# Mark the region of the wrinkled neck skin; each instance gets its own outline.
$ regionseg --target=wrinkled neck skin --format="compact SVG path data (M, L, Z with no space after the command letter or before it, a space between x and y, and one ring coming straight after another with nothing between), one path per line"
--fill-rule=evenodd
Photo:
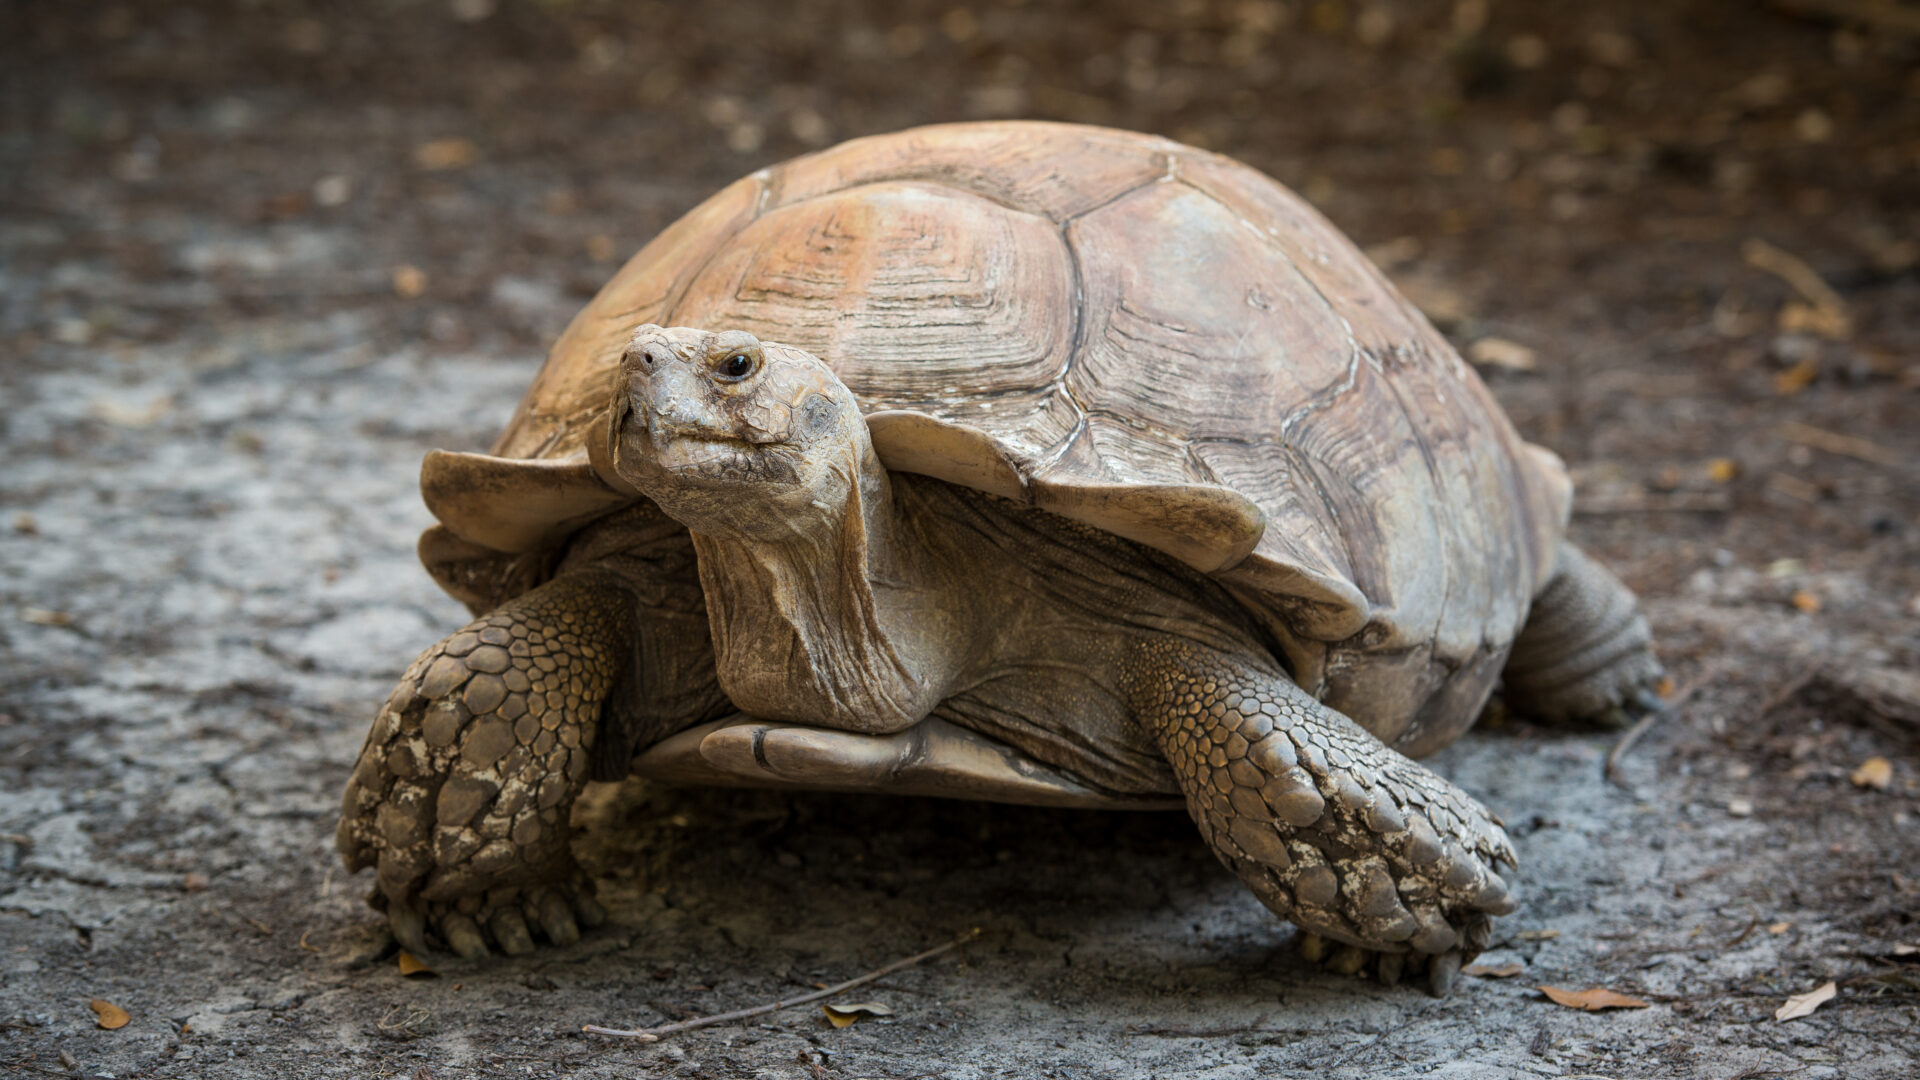
M912 727L949 694L968 641L958 601L943 594L953 570L938 570L918 528L896 503L893 488L859 421L844 461L832 469L839 491L823 491L809 503L756 504L752 531L692 531L712 629L721 686L738 708L761 718L880 733Z
M732 330L719 332L640 326L623 360L624 390L613 430L613 468L690 531L698 559L721 687L736 707L757 717L867 732L896 732L917 723L947 696L976 636L957 556L905 511L875 451L856 398L822 361L803 351Z

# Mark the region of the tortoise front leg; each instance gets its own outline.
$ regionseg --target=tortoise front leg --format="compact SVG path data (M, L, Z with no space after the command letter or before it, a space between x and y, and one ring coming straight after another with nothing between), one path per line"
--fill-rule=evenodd
M1128 669L1126 688L1138 721L1157 738L1187 799L1189 812L1220 859L1275 913L1314 933L1354 947L1336 965L1353 972L1376 962L1384 979L1393 981L1410 968L1426 967L1433 991L1444 995L1462 963L1488 942L1489 918L1513 908L1495 866L1515 864L1510 841L1488 810L1447 781L1386 746L1351 720L1314 699L1277 669L1172 640L1137 648Z
M603 917L578 874L570 850L569 809L586 782L601 728L602 704L631 665L634 648L635 598L616 573L571 571L499 607L424 652L410 667L372 725L345 794L337 841L349 870L377 865L379 890L398 941L409 950L424 951L429 927L462 956L483 955L488 936L508 954L531 950L529 921L557 944L578 939L577 919L593 926Z

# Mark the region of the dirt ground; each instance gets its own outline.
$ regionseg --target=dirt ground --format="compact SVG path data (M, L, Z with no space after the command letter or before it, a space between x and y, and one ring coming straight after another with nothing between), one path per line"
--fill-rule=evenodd
M5 1076L1343 1077L1913 1077L1920 1051L1920 406L1920 44L1897 24L1913 4L1882 5L1883 23L1836 23L1820 12L1873 4L1651 0L1607 4L1266 2L598 3L585 0L277 0L123 5L17 0L0 9L0 1029ZM952 803L611 788L593 793L591 861L614 921L574 947L402 979L385 932L332 852L337 797L373 709L411 656L465 619L415 563L417 461L428 448L484 449L570 313L657 229L737 174L844 137L938 120L1033 115L1153 130L1234 154L1301 190L1372 253L1482 368L1524 433L1565 455L1582 484L1574 534L1641 591L1683 701L1603 776L1617 734L1565 733L1492 712L1439 766L1513 823L1523 900L1481 962L1521 974L1466 979L1448 1000L1317 973L1176 814L1067 813ZM582 1023L641 1026L768 1001L871 969L979 927L977 942L857 993L893 1012L840 1030L811 1008L644 1045L582 1035ZM1649 1007L1587 1014L1550 1003L1535 987L1613 988ZM1801 1020L1774 1019L1785 999L1833 981L1838 995ZM95 998L132 1016L114 1031L96 1023Z

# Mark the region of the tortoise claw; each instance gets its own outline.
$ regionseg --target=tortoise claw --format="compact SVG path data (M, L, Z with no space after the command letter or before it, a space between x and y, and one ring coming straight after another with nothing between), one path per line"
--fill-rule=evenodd
M529 912L548 941L555 945L571 945L579 940L580 932L565 897L551 890L542 890L533 897L528 905Z
M1630 704L1639 710L1641 715L1666 712L1670 703L1658 695L1651 686L1642 685L1635 688L1630 697Z
M606 923L607 913L594 896L584 891L574 891L571 900L579 925L589 929L598 927Z
M420 911L406 904L394 903L389 905L388 917L391 930L400 947L419 958L429 953L425 935L425 915Z
M520 911L511 907L502 907L495 910L489 918L489 928L503 952L511 956L525 955L533 951L534 945L527 925Z
M1378 959L1377 974L1382 985L1390 988L1396 986L1400 982L1406 962L1406 953L1382 953Z
M1333 973L1345 976L1356 976L1366 965L1370 955L1368 951L1355 946L1345 945L1334 952L1325 965L1327 970Z
M441 931L451 949L463 959L472 960L482 959L488 955L489 949L477 924L471 917L461 914L451 914L441 921Z
M1459 974L1462 963L1462 952L1456 948L1431 958L1428 969L1428 979L1429 991L1435 998L1444 998L1450 995Z

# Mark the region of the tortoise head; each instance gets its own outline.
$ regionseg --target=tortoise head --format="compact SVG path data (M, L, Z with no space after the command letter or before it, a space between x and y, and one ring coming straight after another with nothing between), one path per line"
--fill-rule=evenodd
M618 473L692 531L718 536L772 540L813 529L845 508L864 474L878 467L859 408L851 392L821 360L798 348L762 341L744 331L713 332L646 324L636 331L623 358L612 433L613 462Z

